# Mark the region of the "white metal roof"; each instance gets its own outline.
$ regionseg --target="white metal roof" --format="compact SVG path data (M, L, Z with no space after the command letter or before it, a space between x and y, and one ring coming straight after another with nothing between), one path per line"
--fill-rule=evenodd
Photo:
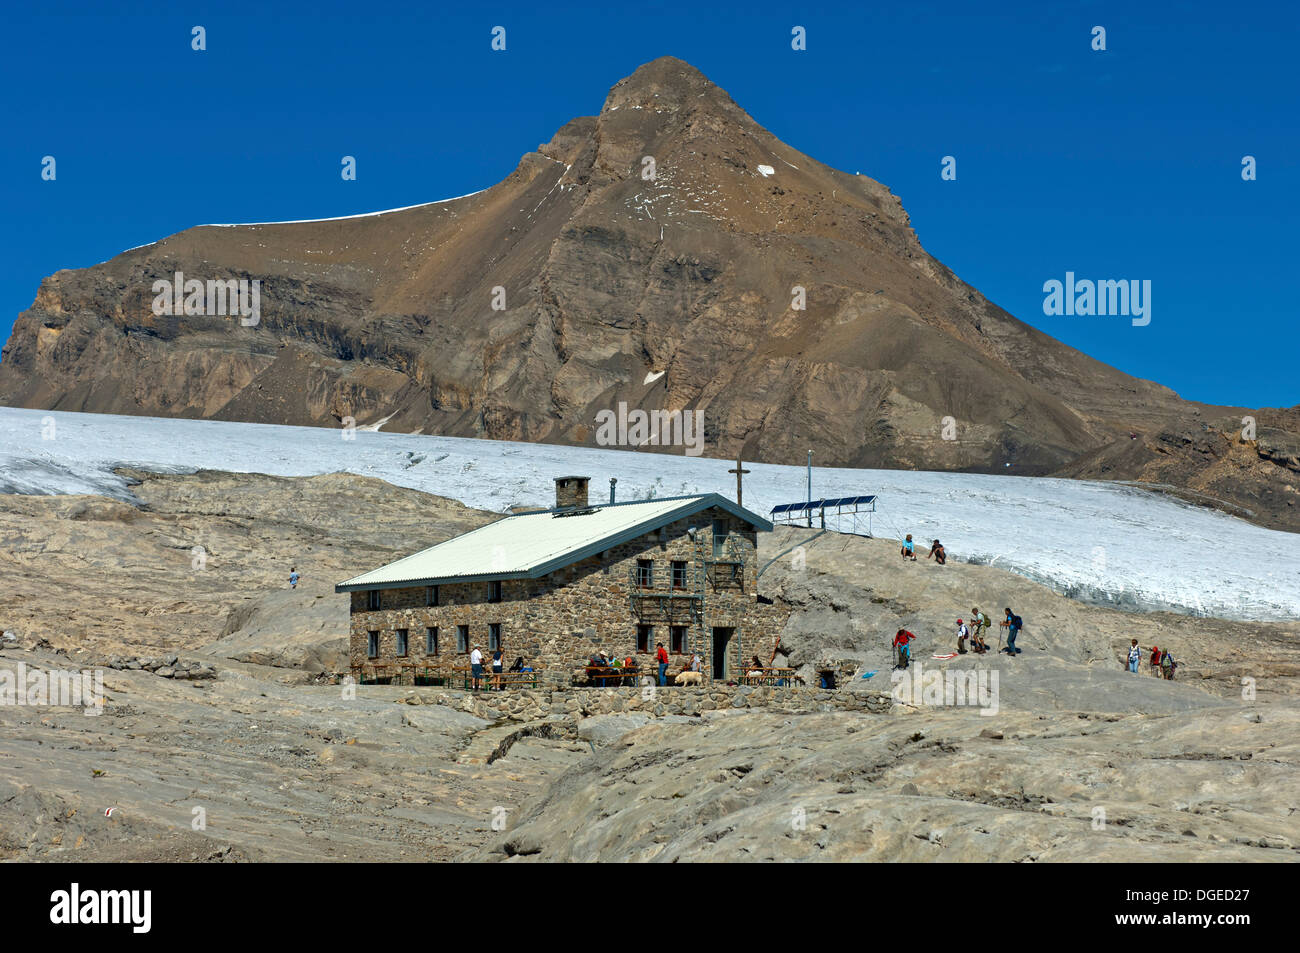
M763 529L771 529L771 523L716 494L597 505L588 511L567 515L550 510L511 515L336 585L336 591L391 587L402 584L436 584L477 579L535 578L679 518L717 505Z

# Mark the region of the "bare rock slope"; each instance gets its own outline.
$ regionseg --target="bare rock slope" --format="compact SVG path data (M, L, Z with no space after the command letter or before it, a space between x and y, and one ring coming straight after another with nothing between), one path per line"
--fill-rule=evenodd
M897 197L877 181L831 169L774 137L688 63L665 56L612 87L598 116L571 120L498 185L472 196L380 215L319 222L192 228L88 269L60 272L44 280L32 308L19 317L0 364L0 402L29 407L318 425L389 418L389 429L581 444L595 441L594 413L618 406L704 410L709 453L783 462L812 446L823 464L1012 471L1162 482L1269 525L1300 529L1300 428L1295 411L1257 410L1258 439L1241 438L1241 409L1188 404L1164 387L1125 375L1018 321L924 252ZM154 315L152 284L179 271L199 280L258 279L263 283L261 321L251 328L225 317ZM942 419L958 420L958 440L940 440ZM791 309L796 286L806 290L806 310Z

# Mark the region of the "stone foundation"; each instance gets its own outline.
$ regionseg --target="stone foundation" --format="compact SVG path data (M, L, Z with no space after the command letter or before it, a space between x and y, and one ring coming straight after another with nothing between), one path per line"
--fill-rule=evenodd
M431 689L412 691L403 700L409 704L443 704L492 721L534 721L551 717L576 718L637 711L655 718L671 715L694 715L717 710L763 709L790 713L857 711L884 714L893 706L889 692L831 691L800 687L740 686L728 688L715 687L615 688L524 689L495 692L465 692Z

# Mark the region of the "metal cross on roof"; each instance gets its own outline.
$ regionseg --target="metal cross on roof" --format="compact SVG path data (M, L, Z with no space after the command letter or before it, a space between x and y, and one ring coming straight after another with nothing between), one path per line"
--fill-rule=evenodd
M751 472L750 470L744 468L740 457L738 456L735 468L727 471L736 474L737 488L736 501L738 506L743 505L742 492L742 479L743 475Z

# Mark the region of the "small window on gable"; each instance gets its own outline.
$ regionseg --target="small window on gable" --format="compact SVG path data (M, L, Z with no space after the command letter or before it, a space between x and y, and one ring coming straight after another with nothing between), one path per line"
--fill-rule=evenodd
M381 590L369 590L367 593L367 600L366 604L368 610L379 610L381 607Z
M488 601L492 603L498 603L502 601L502 583L499 581L493 581L488 583Z
M435 585L427 587L426 596L426 605L429 607L437 607L439 604L439 587Z
M638 559L636 567L636 578L638 587L647 588L652 587L653 571L653 560Z

